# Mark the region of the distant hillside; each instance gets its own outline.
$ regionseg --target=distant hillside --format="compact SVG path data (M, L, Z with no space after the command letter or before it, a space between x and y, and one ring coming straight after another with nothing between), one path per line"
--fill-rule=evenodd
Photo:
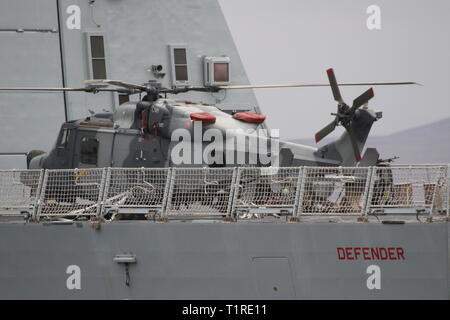
M447 163L450 163L450 117L433 123L395 133L390 135L369 137L368 141L366 144L367 147L376 147L380 153L382 158L397 156L401 158L395 162L401 164ZM296 139L292 142L314 146L316 145L313 139ZM325 139L320 145L328 143L332 139Z

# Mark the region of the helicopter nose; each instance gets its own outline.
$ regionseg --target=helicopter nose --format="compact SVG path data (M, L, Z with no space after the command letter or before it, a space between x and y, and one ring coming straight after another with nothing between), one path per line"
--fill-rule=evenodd
M48 154L43 151L39 150L33 150L27 153L27 165L28 169L42 169L43 167L43 163L47 155Z

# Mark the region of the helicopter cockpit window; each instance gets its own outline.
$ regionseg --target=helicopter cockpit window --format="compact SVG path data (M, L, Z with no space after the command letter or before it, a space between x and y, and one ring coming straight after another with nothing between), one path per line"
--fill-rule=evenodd
M169 46L170 50L170 56L172 64L172 73L173 85L187 85L189 80L188 74L187 55L187 48L184 46L173 46Z
M81 162L79 163L96 165L97 164L99 145L99 140L95 138L89 137L83 137L81 140L80 161Z
M59 148L66 148L68 143L70 134L70 130L66 128L64 129L63 129L60 135L60 137L57 146Z

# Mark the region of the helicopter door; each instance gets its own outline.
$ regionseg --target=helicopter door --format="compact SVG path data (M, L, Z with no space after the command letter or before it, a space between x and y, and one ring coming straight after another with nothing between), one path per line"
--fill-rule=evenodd
M161 138L157 136L150 136L145 139L135 133L118 133L114 141L113 166L118 167L164 167L165 163L165 158L163 155L161 148Z
M112 139L113 133L83 131L85 130L79 130L77 135L76 142L73 165L76 168L84 168L107 167L111 165L111 157Z
M71 159L70 155L74 137L73 138L74 132L71 128L66 127L62 127L57 141L56 148L56 158L59 163L59 167L64 168L71 168Z

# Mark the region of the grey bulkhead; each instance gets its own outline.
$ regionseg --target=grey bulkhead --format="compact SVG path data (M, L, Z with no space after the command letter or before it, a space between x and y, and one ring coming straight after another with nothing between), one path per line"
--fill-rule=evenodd
M106 223L97 231L87 222L43 224L39 223L0 223L0 255L9 258L0 261L0 299L302 299L449 299L448 223L408 223L401 225L388 225L375 222L365 223L329 223L325 222L277 223L241 222L237 223L179 222L160 223L129 221ZM405 259L385 260L365 260L360 258L353 260L339 260L337 247L402 247ZM66 284L70 276L68 266L79 266L81 273L81 289L69 289ZM114 261L115 256L125 254L134 254L137 262L129 265L130 284L126 285L125 266ZM373 265L380 267L381 282L379 289L368 286L369 267Z
M249 84L247 76L218 1L212 0L147 0L121 1L98 0L94 2L66 0L15 0L0 2L0 19L2 26L0 37L2 48L0 55L1 87L83 87L84 81L92 78L92 74L88 40L90 36L103 35L106 64L106 76L111 79L119 79L133 83L144 83L150 80L158 80L165 88L173 85L169 45L184 45L187 49L189 85L203 86L203 56L228 56L231 62L230 78L234 84ZM0 95L0 108L5 111L0 119L0 136L9 138L0 140L0 168L26 168L26 153L34 149L50 152L62 123L90 116L89 109L96 113L113 112L119 107L119 100L116 93L99 93L94 95L74 92L23 93L5 92ZM258 103L252 90L237 90L233 92L212 94L195 92L181 94L176 97L182 100L199 101L210 104L216 104L225 109L241 109L259 112ZM72 13L69 8L74 5L80 7L80 29L68 29L67 22ZM162 65L165 76L157 79L150 70L152 65ZM136 102L139 98L135 96L130 99Z

